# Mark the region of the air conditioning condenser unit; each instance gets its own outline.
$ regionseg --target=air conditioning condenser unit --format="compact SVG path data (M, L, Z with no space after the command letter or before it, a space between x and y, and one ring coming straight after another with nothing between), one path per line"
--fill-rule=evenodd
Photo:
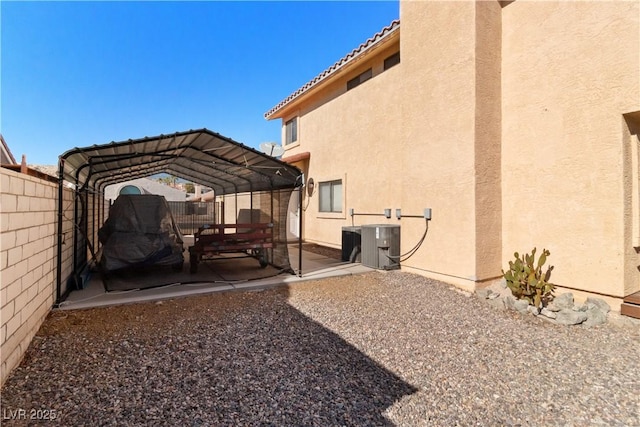
M357 262L360 260L361 244L361 227L357 226L352 226L348 227L342 227L342 255L341 257L342 261Z
M361 257L361 263L366 266L371 268L387 270L396 269L400 268L399 256L400 254L400 226L391 224L377 224L373 225L363 225L361 233L361 246L362 250Z

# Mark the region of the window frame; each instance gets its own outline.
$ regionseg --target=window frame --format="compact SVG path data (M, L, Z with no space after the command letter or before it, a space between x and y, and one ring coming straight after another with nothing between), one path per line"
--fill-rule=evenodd
M400 63L401 61L400 51L397 51L397 52L391 55L384 59L383 66L383 70L385 71Z
M296 116L286 121L285 122L285 139L284 144L285 146L294 144L298 142L298 116ZM291 123L291 128L290 126Z
M318 183L318 210L319 214L342 214L344 211L344 183L343 179L334 179L336 180L323 181ZM329 198L330 196L329 205L329 210L323 210L323 199L322 197L323 193L322 188L328 186L329 186ZM337 199L333 188L338 185L340 186L340 193ZM340 205L340 210L335 210L336 201L338 201Z
M369 68L355 77L347 81L347 91L351 90L365 82L373 77L373 69Z

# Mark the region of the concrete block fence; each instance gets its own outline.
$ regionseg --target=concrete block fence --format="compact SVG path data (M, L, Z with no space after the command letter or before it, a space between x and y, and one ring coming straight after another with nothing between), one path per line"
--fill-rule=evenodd
M19 364L31 341L53 306L56 298L58 185L55 179L46 180L0 167L1 188L0 209L0 308L1 324L0 328L1 386L13 368ZM62 267L63 287L72 270L73 236L73 192L66 188L63 194L63 231L66 243L62 245Z

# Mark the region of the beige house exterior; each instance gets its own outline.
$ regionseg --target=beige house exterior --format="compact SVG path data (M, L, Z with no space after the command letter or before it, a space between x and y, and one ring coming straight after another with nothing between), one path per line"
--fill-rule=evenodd
M402 269L448 282L471 291L498 278L515 251L528 253L533 247L550 249L549 262L555 266L551 281L581 299L594 294L608 301L618 311L623 298L640 290L640 19L640 1L591 2L555 1L537 2L518 0L511 2L485 1L400 1L400 18L267 112L266 119L282 119L283 159L299 166L314 183L315 191L303 201L303 237L307 241L339 248L343 226L385 223L401 225L401 253L410 250L424 233L425 221L419 217L427 207L434 213L426 239L414 256L402 263ZM350 216L350 208L357 213L382 213L385 208L417 217Z

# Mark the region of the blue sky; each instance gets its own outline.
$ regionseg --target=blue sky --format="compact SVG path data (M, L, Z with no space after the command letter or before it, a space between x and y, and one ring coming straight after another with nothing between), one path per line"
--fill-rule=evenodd
M0 130L17 160L25 153L29 164L57 164L57 157L68 149L205 127L255 148L264 141L280 141L280 120L266 121L262 114L399 16L398 1L237 2L1 2L0 6L1 31Z

